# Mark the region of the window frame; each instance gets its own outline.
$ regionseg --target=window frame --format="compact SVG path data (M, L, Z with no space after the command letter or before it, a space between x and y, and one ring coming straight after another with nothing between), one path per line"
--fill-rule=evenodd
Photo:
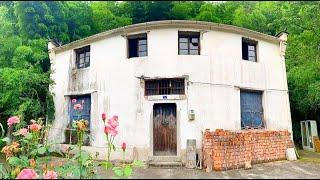
M88 114L89 118L88 122L89 124L88 129L90 129L91 113L91 108L92 110L91 105L92 103L91 94L82 94L80 95L70 95L69 98L69 120L70 118L69 124L73 124L71 123L75 120L72 119L72 110L73 106L72 108L73 102L72 104L72 99L76 99L78 100L79 98L83 100L83 99L88 98L90 102L89 107L89 116ZM81 119L82 117L84 115L81 115ZM79 102L75 103L75 104L79 104L77 103Z
M249 127L249 129L266 129L265 113L264 108L264 91L260 90L246 89L247 88L242 89L241 87L240 92L240 97L239 95L240 99L240 124L241 130L244 130L248 128L246 126L242 126L243 119L242 118L242 112L243 112L242 110L241 95L242 92L247 93L259 93L261 97L261 125L262 123L261 127Z
M140 34L128 35L127 38L127 58L129 59L131 58L144 57L148 56L148 37L147 33L138 33ZM130 41L132 40L136 40L136 44L135 45L136 49L134 51L136 52L136 56L130 56ZM145 51L143 51L139 50L140 46L144 46L143 45L145 46ZM145 55L143 56L139 56L139 55L141 52L145 52ZM143 41L143 40L147 41L143 44L139 44L139 42Z
M90 45L86 46L85 46L74 50L76 56L75 65L76 63L76 68L78 69L82 69L90 67L91 57L91 49ZM81 54L84 54L83 61L83 63L80 63L81 58ZM86 60L87 56L89 59L89 60L87 63ZM84 66L80 66L80 64L82 65ZM88 53L89 55L86 54Z
M201 46L199 45L201 44L200 41L200 32L192 31L178 31L178 55L200 55ZM195 38L198 40L198 44L197 49L191 49L190 44L192 44L192 39ZM181 43L186 43L187 45L187 49L182 49L180 46ZM196 50L199 52L196 54L190 54L191 50ZM187 42L182 42L179 40L183 38L187 38ZM183 50L187 50L187 54L181 54L180 51Z
M241 45L242 59L243 60L244 60L252 62L258 62L258 41L248 38L242 37ZM244 46L243 48L244 43L246 44L247 48L246 47L247 53L247 59L244 58L244 53L243 55L244 50ZM249 50L249 46L254 46L254 51L252 50ZM255 56L250 56L249 53L251 51L252 53L253 51ZM254 61L250 60L250 57L255 57Z
M145 79L144 82L144 96L149 96L168 95L185 95L186 93L186 85L185 78L161 78L157 79ZM152 88L148 87L147 83L150 83L154 83L155 87ZM155 93L151 93L147 92L150 90L154 90L157 92ZM177 81L176 84L172 86L171 84L175 81ZM161 91L163 92L167 91L169 93L161 93ZM179 85L177 84L182 83L181 86L178 86ZM169 86L165 86L169 83L170 84ZM174 93L174 92L178 92L179 93Z

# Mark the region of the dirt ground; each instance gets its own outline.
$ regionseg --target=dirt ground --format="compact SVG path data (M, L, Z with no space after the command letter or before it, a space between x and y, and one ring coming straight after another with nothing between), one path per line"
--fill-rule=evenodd
M200 179L198 178L207 179L271 179L316 179L320 178L320 153L318 153L307 151L299 150L300 159L296 161L279 161L253 165L251 169L247 170L243 169L238 169L218 172L214 171L210 173L206 173L204 170L200 170L181 168L163 169L165 168L149 168L135 169L134 173L132 178L147 179L156 179L160 178L167 179ZM110 172L106 173L105 169L99 167L98 173L98 178L112 178Z
M228 179L232 178L249 179L295 179L300 178L304 179L309 178L320 178L320 164L318 163L296 161L292 162L286 161L278 161L274 162L255 165L253 165L252 169L246 170L242 169L216 172L207 173L202 170L192 170L184 168L169 169L153 168L139 169L135 169L134 174L132 178L137 178L146 179L148 178L153 179L157 178L182 179L200 179L198 178L209 179L221 178ZM102 173L99 178L110 178Z
M219 172L215 171L207 173L203 170L180 168L135 168L132 178L137 179L160 179L158 178L167 179L197 179L201 178L206 179L215 179L219 178L230 179L299 179L320 178L320 153L311 152L307 151L299 150L300 159L296 161L279 161L260 164L256 164L252 165L252 169L244 170L246 169L239 169L224 171ZM111 171L107 171L101 166L97 168L97 178L102 179L109 179L113 178L113 174ZM56 157L53 157L52 161L63 161L64 159Z

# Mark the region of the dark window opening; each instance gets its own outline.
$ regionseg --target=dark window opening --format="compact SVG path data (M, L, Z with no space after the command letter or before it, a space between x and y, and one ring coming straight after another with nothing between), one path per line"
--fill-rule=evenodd
M145 80L145 94L146 96L153 95L161 95L180 94L185 94L185 82L183 78L175 78L173 79L161 79Z
M70 96L70 100L69 113L70 121L67 128L65 132L65 143L70 144L77 144L78 139L76 130L72 125L73 122L79 120L83 119L87 121L88 121L88 125L87 130L89 130L85 133L84 140L84 145L89 145L90 122L91 108L91 96L89 95L82 95L80 96Z
M256 46L257 48L257 43L256 41L245 38L242 38L242 59L245 60L251 61L253 62L257 62L257 53Z
M146 56L148 55L147 50L147 34L145 33L146 34L141 34L130 36L128 38L128 52L129 58L134 57L141 57Z
M200 55L200 33L198 32L180 32L179 30L178 34L179 38L178 43L179 55Z
M263 114L262 99L262 92L260 91L251 91L241 90L240 93L241 113L241 128L244 129L252 128L257 129L264 128Z
M78 69L85 68L90 66L90 46L85 46L87 47L80 48L75 50L76 54L76 65Z

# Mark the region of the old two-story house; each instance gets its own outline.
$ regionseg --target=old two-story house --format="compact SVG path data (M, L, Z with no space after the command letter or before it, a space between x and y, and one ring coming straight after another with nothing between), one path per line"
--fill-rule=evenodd
M172 157L185 162L187 139L196 139L196 145L200 150L202 133L206 128L215 129L239 130L249 128L258 128L270 130L288 130L292 133L289 99L284 55L286 46L287 34L283 33L275 37L235 26L205 22L193 21L169 20L143 23L126 26L104 32L60 46L55 46L53 42L48 44L51 63L52 73L51 77L56 82L50 89L54 93L55 113L55 118L50 134L50 139L59 144L67 143L65 129L74 120L81 118L89 120L90 134L91 138L86 149L94 152L98 152L101 159L105 158L106 146L103 122L100 115L105 111L108 117L119 115L119 134L115 140L115 144L127 143L129 158L137 158L141 160L153 160L159 157ZM76 115L72 106L72 98L84 102L84 107L81 115ZM121 157L121 151L114 154L113 159Z

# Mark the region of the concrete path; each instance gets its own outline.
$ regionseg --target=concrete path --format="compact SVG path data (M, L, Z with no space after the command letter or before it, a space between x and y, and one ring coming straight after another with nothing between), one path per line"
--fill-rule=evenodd
M253 165L251 169L247 170L243 169L224 171L218 172L214 171L210 173L207 173L203 170L192 170L184 168L166 169L157 168L153 168L135 169L134 174L132 178L147 179L165 178L166 179L200 179L198 178L208 179L223 178L228 179L232 178L251 179L290 179L295 179L299 178L303 179L312 178L320 178L320 164L316 163L296 161L279 161L273 162ZM99 178L112 178L110 172L106 173L106 172L101 166L101 170L98 170L99 174Z

